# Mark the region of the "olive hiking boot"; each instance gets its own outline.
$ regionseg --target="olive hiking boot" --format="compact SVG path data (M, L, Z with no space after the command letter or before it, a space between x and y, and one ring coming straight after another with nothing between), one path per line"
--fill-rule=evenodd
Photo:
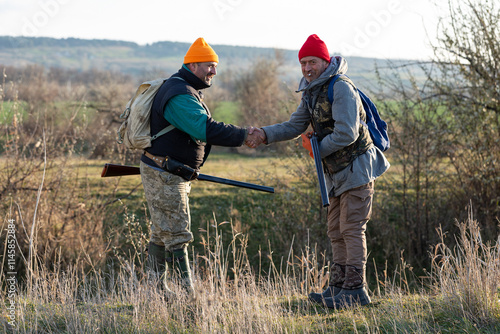
M167 250L167 262L171 263L173 274L173 276L180 280L181 285L189 295L193 297L195 296L193 282L189 262L189 256L186 248L182 248L169 252Z
M158 289L163 290L169 295L174 294L169 288L167 284L166 277L166 268L167 270L165 247L150 242L147 249L148 255L146 265L147 272L148 278L152 281L156 282Z

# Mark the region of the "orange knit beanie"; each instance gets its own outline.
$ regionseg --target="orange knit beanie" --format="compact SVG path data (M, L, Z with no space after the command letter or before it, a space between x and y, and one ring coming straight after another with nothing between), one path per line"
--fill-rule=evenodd
M191 45L186 54L184 58L184 64L192 63L207 62L219 62L218 56L215 52L201 36Z

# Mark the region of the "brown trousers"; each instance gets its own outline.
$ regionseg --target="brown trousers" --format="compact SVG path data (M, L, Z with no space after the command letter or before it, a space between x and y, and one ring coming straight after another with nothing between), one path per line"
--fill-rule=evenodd
M344 265L353 266L364 271L367 259L367 250L365 233L366 229L366 224L371 217L372 209L372 202L374 190L374 183L373 181L365 185L347 191L337 197L330 198L330 205L328 209L328 229L327 233L332 245L333 257L333 262L340 265Z

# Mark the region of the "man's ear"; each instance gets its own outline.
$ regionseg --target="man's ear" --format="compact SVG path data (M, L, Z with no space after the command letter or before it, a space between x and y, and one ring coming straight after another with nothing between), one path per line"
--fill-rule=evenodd
M189 63L185 65L192 71L190 72L195 72L195 71L197 67L197 63Z
M324 67L325 71L328 66L329 66L330 62L329 62L325 60Z

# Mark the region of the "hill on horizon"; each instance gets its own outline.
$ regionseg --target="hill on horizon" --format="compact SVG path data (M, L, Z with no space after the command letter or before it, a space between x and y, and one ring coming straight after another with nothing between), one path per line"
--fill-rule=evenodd
M82 71L93 69L114 71L137 76L158 72L173 73L179 69L185 54L191 43L164 41L143 45L132 42L114 40L67 38L60 39L45 37L24 37L0 36L0 65L7 66L21 67L36 64L49 68L54 67L70 68ZM282 67L284 80L298 80L301 76L300 69L297 58L298 50L294 50L226 45L212 45L221 59L219 66L220 71L228 70L233 72L237 72L247 69L259 59L264 58L275 58L278 52L283 62ZM349 64L349 74L352 79L373 81L375 65L383 66L389 61L395 61L374 58L354 57L346 57Z

